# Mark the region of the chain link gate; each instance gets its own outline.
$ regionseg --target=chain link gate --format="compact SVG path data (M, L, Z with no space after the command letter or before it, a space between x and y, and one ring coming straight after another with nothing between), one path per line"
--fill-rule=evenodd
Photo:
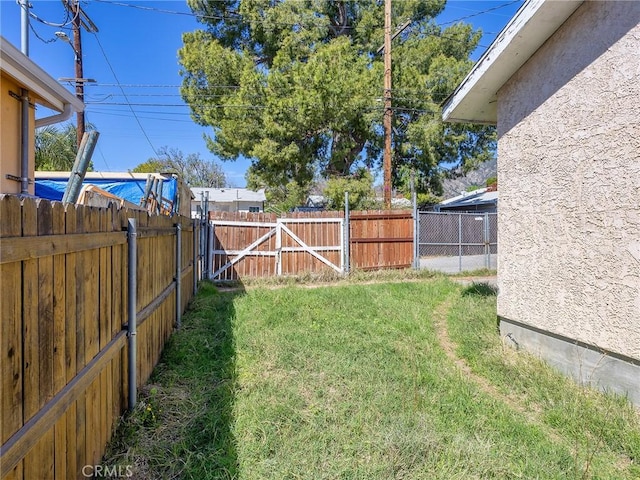
M417 225L417 254L420 268L453 273L484 268L497 269L497 213L461 213L439 212L418 212L416 217Z

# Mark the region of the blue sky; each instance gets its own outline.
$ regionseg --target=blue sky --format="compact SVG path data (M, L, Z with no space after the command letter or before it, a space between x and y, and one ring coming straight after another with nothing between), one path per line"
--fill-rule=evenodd
M95 79L97 84L85 87L86 119L97 127L100 137L93 159L95 171L125 171L155 155L155 151L164 146L176 148L186 153L200 153L203 158L215 158L207 149L202 133L211 131L193 123L179 93L180 78L177 51L182 45L181 34L200 27L184 1L155 1L94 0L81 3L83 9L100 30L96 35L82 31L84 77ZM522 0L485 1L473 0L449 0L444 12L436 20L441 24L461 19L477 28L482 28L484 35L473 57L477 59L522 4ZM71 38L70 26L56 27L31 19L29 56L54 78L74 77L74 52L70 45L55 39L55 31L65 30ZM0 0L1 35L20 49L20 8L15 0ZM32 11L40 20L52 24L62 24L65 19L65 10L60 0L32 1ZM241 187L245 185L244 177L249 161L221 162L230 184Z

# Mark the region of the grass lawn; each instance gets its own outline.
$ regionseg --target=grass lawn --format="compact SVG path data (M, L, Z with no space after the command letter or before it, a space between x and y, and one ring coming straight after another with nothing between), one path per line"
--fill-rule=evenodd
M294 285L277 288L254 287L225 293L205 284L183 320L183 327L171 339L149 385L144 388L138 408L122 422L104 463L110 465L133 465L134 478L236 479L566 479L640 479L640 416L625 400L576 386L529 355L503 347L496 328L495 294L485 286L464 287L442 278L369 284L348 282L315 288Z

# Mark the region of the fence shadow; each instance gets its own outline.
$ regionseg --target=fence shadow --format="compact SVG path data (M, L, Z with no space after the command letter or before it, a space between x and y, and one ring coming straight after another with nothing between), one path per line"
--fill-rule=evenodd
M160 361L142 392L138 418L129 419L128 428L132 428L131 422L142 423L145 428L140 429L133 438L126 439L119 447L120 453L112 451L112 455L121 465L124 459L131 467L134 478L154 479L159 478L236 478L238 469L237 445L232 429L234 421L233 413L237 381L234 334L235 299L244 294L245 290L241 283L234 284L233 288L219 288L203 280L200 284L199 293L190 304L184 316L181 329L169 339ZM158 416L145 425L150 416L144 411L148 406ZM134 450L135 455L122 459L123 452Z
M196 410L184 431L183 437L186 457L191 459L187 476L195 478L204 478L207 472L214 473L216 478L236 478L238 463L236 441L232 429L234 420L233 412L237 379L233 327L235 316L234 301L239 296L244 295L245 291L241 283L235 283L232 288L218 288L207 282L202 287L189 315L191 321L184 333L189 345L188 349L178 349L178 361L174 363L170 350L166 358L174 365L174 375L183 373L193 377L189 379L191 394L200 397Z

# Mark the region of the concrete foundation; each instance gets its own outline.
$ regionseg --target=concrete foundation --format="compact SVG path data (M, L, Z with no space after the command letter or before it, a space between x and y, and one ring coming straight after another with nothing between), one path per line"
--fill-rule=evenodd
M582 384L586 384L602 390L613 392L628 397L633 404L640 406L640 360L627 357L590 345L507 319L499 316L500 332L506 343L514 347L525 350L541 358L558 370Z

